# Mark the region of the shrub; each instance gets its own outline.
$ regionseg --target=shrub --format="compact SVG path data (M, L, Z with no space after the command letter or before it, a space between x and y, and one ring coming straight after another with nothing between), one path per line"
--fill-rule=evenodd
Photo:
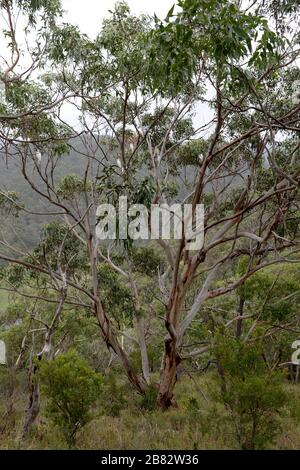
M125 387L118 384L116 374L112 370L108 375L104 377L104 383L103 390L101 396L101 414L108 416L117 417L120 415L121 410L125 408L127 401L125 394Z
M14 417L15 411L16 393L18 388L19 382L17 374L13 368L6 367L0 365L0 434L7 430L8 426L14 425Z
M154 385L150 385L146 390L144 395L139 399L139 406L143 409L149 411L154 411L157 407L157 397L158 391L156 387Z
M61 428L69 447L75 446L77 432L86 424L91 420L91 407L96 401L99 396L102 381L101 376L92 370L87 362L74 351L70 351L49 362L43 361L40 368L39 374L41 381L41 388L47 398L46 413L53 422Z
M267 444L273 441L279 429L278 420L276 414L286 401L286 395L280 382L280 376L276 373L267 370L262 358L261 350L257 344L248 344L222 337L217 340L216 353L222 372L221 392L217 394L219 399L224 405L229 413L229 419L233 422L235 430L235 436L241 448L250 450L266 448Z

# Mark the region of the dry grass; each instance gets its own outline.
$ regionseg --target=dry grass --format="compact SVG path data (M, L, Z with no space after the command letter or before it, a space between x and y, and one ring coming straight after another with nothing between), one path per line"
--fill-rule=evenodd
M197 379L197 384L186 376L178 383L176 392L178 407L164 413L158 410L146 411L140 408L137 397L128 389L127 404L118 417L106 416L100 410L101 406L95 408L93 420L82 430L78 437L77 449L110 449L115 450L160 449L164 450L179 449L238 449L233 430L228 422L223 422L224 410L221 405L217 405L211 398L211 377L207 375ZM22 415L26 402L20 399L13 424L9 431L2 435L0 441L0 449L63 449L68 448L59 430L46 419L42 411L38 422L28 438L24 441L19 439L22 425ZM270 448L283 449L300 449L300 385L286 385L290 400L280 419L281 428L276 441ZM198 403L196 408L191 407L191 403Z

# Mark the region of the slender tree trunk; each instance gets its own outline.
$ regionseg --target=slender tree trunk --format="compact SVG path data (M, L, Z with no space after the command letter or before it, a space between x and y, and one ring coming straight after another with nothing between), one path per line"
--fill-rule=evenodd
M242 332L243 320L242 318L238 318L237 320L236 327L236 338L239 339L241 338ZM241 317L243 316L245 300L242 295L241 297L240 295L239 301L238 312L238 316Z
M227 388L225 376L223 367L222 366L218 357L216 359L217 365L217 369L221 382L221 394L224 399L227 391ZM225 399L224 404L225 402L225 408L228 408L228 405Z
M36 374L38 369L38 365L34 363L34 357L40 362L45 355L48 359L52 358L54 352L52 346L52 338L55 331L64 306L65 301L67 294L67 285L64 281L61 292L61 298L56 309L51 323L47 330L44 341L44 345L42 351L36 355L31 354L29 372L29 404L26 410L25 415L22 437L25 438L28 433L35 422L38 416L40 408L40 400L39 385ZM23 358L25 350L26 336L22 343L21 352L16 363L16 368L20 368Z
M147 350L147 346L145 338L145 325L144 318L140 316L139 315L136 319L136 327L138 335L138 340L140 349L142 366L143 377L148 385L150 384L150 372L148 355Z
M36 379L36 375L37 367L33 361L33 355L31 355L29 373L29 402L27 410L26 408L24 423L22 433L22 438L25 438L29 432L36 420L38 416L40 408L40 400L39 385Z
M148 354L147 350L147 346L145 338L145 324L144 317L140 313L141 309L140 298L136 283L132 275L132 272L130 272L130 277L129 277L132 289L134 294L135 304L135 308L137 313L135 317L135 325L137 333L141 357L142 367L143 376L148 386L150 383L150 372Z
M95 311L102 334L106 344L109 350L113 350L118 357L129 380L132 385L138 393L143 394L145 393L145 384L141 377L140 377L135 373L125 352L122 348L118 341L116 337L113 333L111 329L111 324L102 307L100 301L95 303Z
M98 321L103 338L109 350L113 350L118 357L127 376L129 381L138 393L143 394L145 393L145 383L143 379L135 373L130 363L129 359L112 330L111 322L104 309L100 299L100 287L98 277L97 265L98 257L98 240L95 241L89 227L87 229L88 236L87 237L87 244L90 261L90 270L93 287L94 301L94 313Z
M38 416L40 408L40 402L39 385L37 384L32 383L30 387L29 404L29 405L26 411L23 429L22 436L22 438L25 438L28 433L35 422Z

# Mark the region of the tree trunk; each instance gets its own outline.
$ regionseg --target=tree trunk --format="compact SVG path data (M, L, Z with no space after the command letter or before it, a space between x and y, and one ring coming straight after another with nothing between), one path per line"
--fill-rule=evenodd
M94 306L97 319L104 339L107 346L109 350L113 350L118 357L130 382L137 392L141 394L145 394L145 384L141 377L138 376L134 371L124 350L123 350L116 337L113 333L111 329L111 324L103 309L100 301L97 301Z
M217 365L217 369L221 382L221 394L224 399L227 392L227 388L225 376L223 367L222 366L218 357L216 359ZM228 408L228 406L225 399L224 404L225 402L225 408Z
M181 359L177 351L177 342L175 338L167 338L165 341L165 349L161 373L159 390L158 397L157 401L159 406L164 410L166 410L175 404L173 397L174 388L177 380L177 368L181 361Z
M127 376L129 381L138 393L143 394L145 393L145 381L135 373L126 354L112 330L111 322L104 309L100 297L100 288L97 269L98 249L98 241L97 239L94 245L94 238L88 226L87 231L87 244L90 261L90 267L91 277L93 285L94 303L93 302L94 313L96 317L104 340L109 350L113 350L118 357Z
M177 369L181 361L179 351L182 339L180 333L179 320L183 299L180 287L176 286L170 296L169 303L167 309L165 324L168 333L165 339L165 348L162 362L160 378L159 391L157 401L162 410L166 410L176 404L173 398L175 385L177 380Z
M33 362L33 357L31 357L31 362L29 372L29 404L27 409L26 409L24 422L22 434L22 438L26 437L36 420L38 416L40 408L40 400L39 385L36 379L36 375L37 367Z
M140 298L136 283L133 277L131 272L129 277L132 289L134 294L136 314L135 319L135 323L140 351L141 356L142 368L143 376L148 386L150 383L150 373L147 346L145 338L145 323L144 318L141 314Z
M39 388L38 384L32 384L30 388L29 403L29 405L26 411L23 429L22 436L22 438L25 438L27 434L28 434L36 419L39 413L40 407L40 401Z
M138 336L138 340L140 349L142 366L143 378L144 376L145 381L149 386L150 382L150 372L147 348L145 337L145 331L144 318L140 316L139 315L136 319L136 325Z
M236 338L239 339L241 338L242 332L243 319L242 318L238 318L237 320L236 327ZM242 296L240 296L239 301L238 312L238 316L240 317L244 316L243 315L245 300Z

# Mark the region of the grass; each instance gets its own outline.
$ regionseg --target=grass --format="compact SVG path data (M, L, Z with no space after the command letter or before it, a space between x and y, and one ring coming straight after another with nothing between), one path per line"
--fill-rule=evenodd
M179 382L176 391L178 407L164 413L158 410L146 411L140 408L140 400L131 390L127 389L126 405L117 417L104 415L105 403L99 403L93 411L93 420L78 434L77 449L95 449L128 450L147 449L151 450L194 449L200 450L221 449L238 449L233 429L229 422L222 419L225 413L223 407L216 404L210 397L211 381L211 374L206 374L196 379L196 383L186 376ZM0 441L0 449L63 449L68 448L59 430L43 414L43 405L37 424L32 430L30 434L24 441L20 440L24 410L26 406L26 401L24 395L17 400L16 411L9 430L2 435ZM300 385L285 384L291 399L283 413L280 419L280 429L276 441L268 448L281 449L300 449Z

